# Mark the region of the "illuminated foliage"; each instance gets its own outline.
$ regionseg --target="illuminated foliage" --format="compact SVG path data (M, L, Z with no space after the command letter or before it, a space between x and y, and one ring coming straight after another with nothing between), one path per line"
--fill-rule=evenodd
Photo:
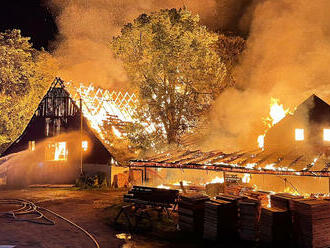
M172 10L161 10L148 15L143 13L131 23L125 25L121 31L121 35L113 39L112 46L115 53L123 62L132 83L139 94L139 110L138 117L141 123L153 125L154 133L154 141L161 141L163 136L168 143L177 142L180 135L194 126L199 116L207 110L212 100L228 86L225 80L227 68L216 51L217 35L208 31L206 27L199 24L199 16L193 16L187 9ZM150 135L146 132L137 132L135 138L147 139ZM144 146L143 141L139 140L139 145Z
M1 116L0 121L0 144L11 142L20 134L32 116L34 111L54 78L57 65L56 61L45 51L38 51L33 48L28 38L22 37L19 30L11 30L0 34L0 112Z

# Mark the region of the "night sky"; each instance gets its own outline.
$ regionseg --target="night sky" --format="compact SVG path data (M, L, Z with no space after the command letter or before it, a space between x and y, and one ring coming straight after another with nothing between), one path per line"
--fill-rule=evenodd
M2 32L8 29L19 29L22 31L22 35L30 37L34 47L38 49L42 47L49 51L51 42L55 39L58 31L55 22L55 17L51 13L50 9L46 6L44 0L7 0L1 1L0 14L0 31Z

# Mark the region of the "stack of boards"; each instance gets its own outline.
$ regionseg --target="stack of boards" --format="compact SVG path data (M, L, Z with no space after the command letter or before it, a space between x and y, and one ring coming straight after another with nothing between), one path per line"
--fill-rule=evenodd
M326 200L313 200L308 199L304 200L300 200L294 201L294 232L295 238L298 243L299 247L326 248L330 248L330 201Z
M240 227L240 232L239 232L241 240L256 241L258 234L258 229L259 209L260 205L258 201L251 199L246 199L239 201L239 205Z
M290 237L290 216L288 210L281 209L277 208L262 208L259 223L260 237L260 241L263 243L276 245L285 244L289 241Z
M233 202L222 200L212 200L205 202L204 223L204 229L203 238L211 240L216 240L219 238L225 238L232 237L236 230L237 209Z
M190 194L185 194L181 195L181 198L178 204L179 220L179 226L182 231L188 232L192 232L202 234L203 232L204 210L204 203L210 199L206 196L201 194L196 193L192 193Z
M303 199L303 196L297 196L286 193L280 193L272 195L271 196L271 206L275 208L278 208L288 210L291 212L294 211L294 207L293 203L295 199L296 200Z

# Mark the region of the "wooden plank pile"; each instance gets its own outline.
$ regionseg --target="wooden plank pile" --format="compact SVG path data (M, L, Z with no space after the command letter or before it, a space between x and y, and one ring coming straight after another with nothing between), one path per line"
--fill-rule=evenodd
M162 205L170 207L171 204L175 204L175 202L178 198L179 192L178 190L167 189L163 189L151 187L141 186L133 186L133 188L128 192L129 193L124 195L124 201L127 202L134 202L138 204L139 204Z
M305 199L303 200L298 200L294 201L294 235L299 247L308 248L330 248L330 201L324 200L319 200Z
M276 193L278 194L271 195L270 200L271 198L271 206L275 208L278 208L286 210L293 211L294 206L293 204L294 200L301 199L303 199L303 196L297 196L287 193Z
M178 204L179 222L179 226L182 231L188 232L192 232L201 234L203 233L204 211L204 203L209 200L209 197L201 194L195 193L191 193L189 194L182 194L180 200Z
M226 183L225 192L226 194L235 195L240 195L240 194L244 187L242 185L236 184L229 184L227 185Z
M233 202L230 202L222 200L212 200L205 202L204 223L204 229L203 238L211 240L216 240L220 238L229 238L233 236L237 227L236 225L237 215L237 211L235 207Z
M255 241L257 237L258 231L259 208L259 203L257 200L251 199L245 199L239 201L239 208L240 224L240 228L239 232L241 240Z
M288 244L290 237L290 229L289 225L290 221L290 216L288 210L285 210L277 208L262 208L261 211L259 223L260 236L260 240L262 243L276 245L284 244Z
M248 191L247 191L243 194L245 195L250 198L251 198L260 202L260 206L263 207L267 207L269 202L269 198L270 192L266 191L260 191L250 190Z
M234 235L237 235L238 237L239 223L239 201L242 200L247 199L247 197L243 196L237 196L225 194L220 194L215 198L217 199L226 201L231 202L233 203L232 207L234 212L235 212L234 217L236 217L232 219L233 224L234 222L235 227L235 231Z

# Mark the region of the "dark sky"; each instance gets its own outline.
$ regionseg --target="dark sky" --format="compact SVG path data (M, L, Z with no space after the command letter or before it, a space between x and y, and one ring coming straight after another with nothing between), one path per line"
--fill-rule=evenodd
M43 47L47 50L49 46L49 42L55 39L57 32L57 28L53 17L49 8L48 9L44 3L44 0L1 0L0 15L0 32L4 31L7 29L19 29L22 31L22 35L30 37L34 47L39 49Z

